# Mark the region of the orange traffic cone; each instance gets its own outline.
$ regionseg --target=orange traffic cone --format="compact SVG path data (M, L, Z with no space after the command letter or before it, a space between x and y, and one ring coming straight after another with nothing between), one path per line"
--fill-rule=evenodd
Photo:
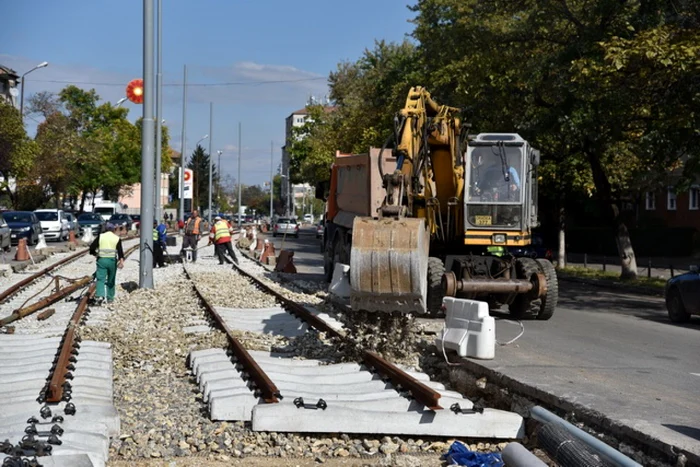
M265 243L265 247L262 253L260 258L260 262L264 264L268 264L268 258L270 258L274 259L275 257L275 250L274 245L273 243L266 240Z
M14 259L17 261L25 261L29 260L29 255L27 247L27 243L26 239L20 239L17 248L16 254Z
M296 273L297 271L293 261L294 252L289 250L281 250L275 267L275 271L279 272L292 273Z
M69 233L69 243L73 244L77 244L75 233L75 232L71 230Z

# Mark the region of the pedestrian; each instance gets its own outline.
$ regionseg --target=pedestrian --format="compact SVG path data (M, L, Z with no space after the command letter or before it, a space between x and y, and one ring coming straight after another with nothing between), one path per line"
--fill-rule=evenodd
M238 260L233 249L231 241L231 232L232 228L230 224L219 216L214 217L214 224L211 229L210 234L210 244L215 243L215 252L219 260L219 264L222 265L226 262L230 264L232 259L234 263L238 264ZM226 256L227 252L231 259L230 261Z
M156 265L161 268L165 267L164 257L164 253L163 253L165 245L161 242L160 233L160 227L164 227L164 225L159 226L156 220L154 218L153 227L153 267L156 267Z
M116 289L115 289L117 268L123 268L124 260L124 255L121 238L114 233L116 226L111 223L107 223L105 227L105 231L99 234L90 247L89 253L97 257L95 279L96 277L96 305L102 305L106 299L107 303L111 303L114 300Z
M173 219L173 215L171 212L169 215L169 219L172 223Z
M192 248L192 262L196 262L197 256L197 247L201 232L200 227L202 219L200 218L197 210L193 210L191 216L184 225L185 232L181 254L182 254L187 247Z

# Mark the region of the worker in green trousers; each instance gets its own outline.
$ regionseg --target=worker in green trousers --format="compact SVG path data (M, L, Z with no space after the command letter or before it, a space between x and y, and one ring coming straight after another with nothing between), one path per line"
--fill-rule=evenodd
M114 233L116 226L111 223L107 223L104 232L100 233L90 246L90 254L97 257L96 268L96 305L102 305L106 299L108 304L114 300L116 289L116 278L117 268L122 269L124 262L124 256L121 238Z

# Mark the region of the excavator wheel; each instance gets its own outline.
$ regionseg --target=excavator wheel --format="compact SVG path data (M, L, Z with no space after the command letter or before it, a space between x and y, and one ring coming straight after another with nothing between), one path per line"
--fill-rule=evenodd
M518 294L513 302L509 306L509 311L512 316L517 319L531 318L537 316L540 312L542 304L542 300L538 298L533 300L526 294ZM524 257L516 259L516 273L518 279L528 279L535 273L540 272L540 268L538 262L532 258Z
M444 291L442 285L442 277L445 272L445 267L444 263L440 258L434 257L430 257L428 260L428 279L427 302L427 310L429 315L434 316L438 316L442 314L441 308L444 295Z
M545 276L546 280L547 290L546 296L541 299L541 306L536 318L539 320L549 320L553 315L558 302L558 281L556 271L552 263L546 259L538 259L536 260Z

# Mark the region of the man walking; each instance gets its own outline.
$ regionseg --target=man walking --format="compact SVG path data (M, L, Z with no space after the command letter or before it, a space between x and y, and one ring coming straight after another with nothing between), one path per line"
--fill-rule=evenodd
M215 252L219 260L220 265L224 264L224 262L231 263L231 262L225 255L227 251L232 260L238 265L238 260L233 249L231 241L231 232L232 228L228 222L217 215L214 219L214 224L211 229L210 234L210 244L212 241L215 245Z
M192 249L192 262L196 262L197 256L197 247L199 236L201 232L200 227L201 223L201 219L197 210L193 210L191 216L184 225L185 232L181 254L188 247Z
M114 300L116 289L115 290L117 268L122 269L124 262L124 255L122 245L121 238L114 233L116 226L111 223L106 223L105 232L100 233L90 246L89 254L97 257L96 268L96 303L101 306L106 298L108 304Z

